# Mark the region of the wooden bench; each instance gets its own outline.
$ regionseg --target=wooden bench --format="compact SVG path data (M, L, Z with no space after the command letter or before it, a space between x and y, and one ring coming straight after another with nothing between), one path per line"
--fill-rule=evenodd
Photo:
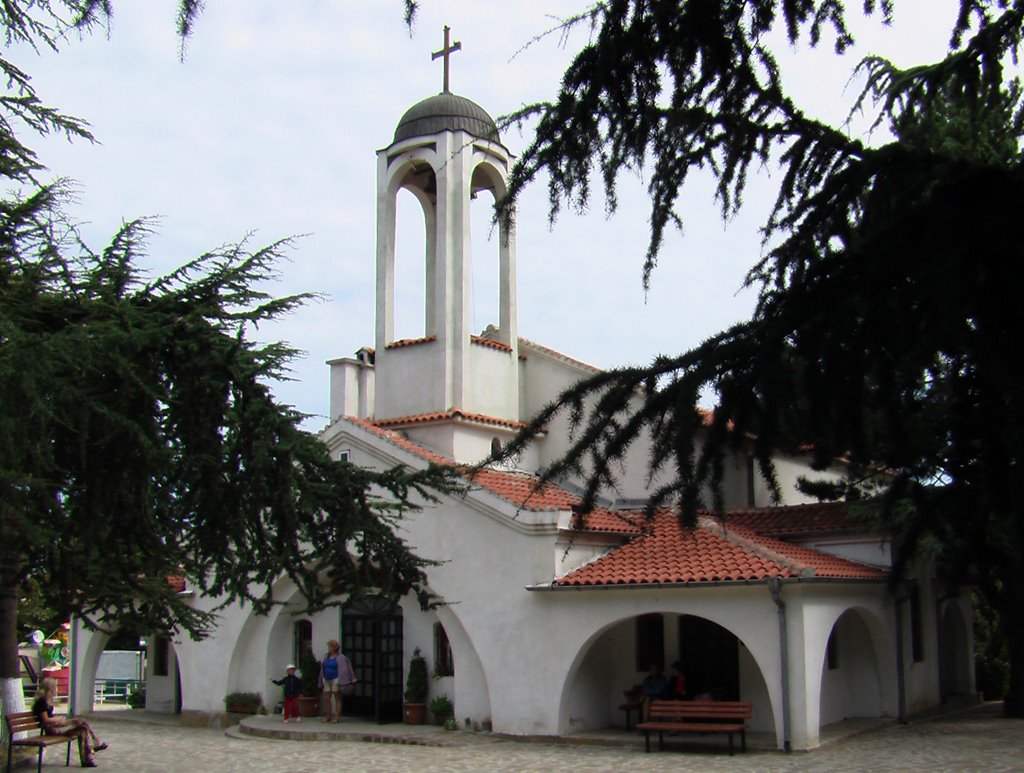
M75 737L64 735L47 735L43 733L43 729L37 716L30 712L18 712L4 715L8 735L7 771L10 772L12 764L12 751L15 746L30 747L38 747L37 773L41 773L43 752L46 747L59 744L66 744L67 748L66 759L66 766L70 766L71 744ZM29 733L28 737L20 738L14 737L19 733Z
M729 753L733 754L733 735L739 733L741 740L741 750L746 751L745 739L746 721L752 714L752 704L745 701L720 701L708 700L692 701L656 700L651 703L648 719L637 724L637 729L644 733L645 751L650 752L650 733L656 731L659 738L659 749L664 749L664 733L728 733Z

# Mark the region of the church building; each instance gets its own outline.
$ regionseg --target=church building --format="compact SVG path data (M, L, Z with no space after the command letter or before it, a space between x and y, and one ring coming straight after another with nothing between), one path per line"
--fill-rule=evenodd
M944 587L922 566L915 581L889 587L890 546L843 504L815 504L796 490L796 478L810 471L807 460L793 456L776 459L785 505L770 507L768 490L746 455L738 453L726 473L727 518L704 514L696 531L683 531L671 512L646 520L640 512L647 494L645 448L633 448L617 491L586 517L574 515L582 480L536 487L537 473L567 449L568 426L564 417L552 423L517 460L481 470L464 494L447 495L401 522L400 533L418 555L441 562L427 570L430 587L443 604L423 612L412 596L395 603L377 597L307 615L286 577L273 590L285 603L264 617L240 606L223 610L217 631L207 640L151 641L147 680L147 709L198 715L221 713L224 694L241 689L279 695L273 682L310 642L321 657L327 639L339 639L360 680L355 694L345 698L345 714L401 722L403 689L410 656L417 647L429 662L431 696L451 697L457 722L512 735L563 736L624 724L623 696L651 667L680 662L691 694L753 702L750 730L772 733L780 750L817 747L822 727L849 718L910 716L974 691L970 593ZM513 161L490 114L474 102L450 92L446 89L408 108L377 158L376 320L374 344L330 363L330 419L321 436L335 456L372 468L478 463L503 445L561 390L598 369L518 334L515 231L510 224L500 224L495 255L472 255L469 205L476 196L502 197ZM402 189L411 193L422 208L425 289L422 337L396 338L396 200ZM498 316L484 329L470 329L473 261L498 261ZM96 664L108 636L79 630L76 652L77 711L88 710ZM196 595L194 605L210 609L214 602Z

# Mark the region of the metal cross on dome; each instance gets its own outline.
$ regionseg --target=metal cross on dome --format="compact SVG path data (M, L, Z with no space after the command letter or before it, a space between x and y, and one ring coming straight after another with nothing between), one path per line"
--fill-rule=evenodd
M432 53L431 57L433 61L443 57L443 89L444 93L449 93L449 77L450 65L449 61L451 53L461 50L461 42L457 41L453 44L449 43L450 27L445 24L444 29L444 47L439 51Z

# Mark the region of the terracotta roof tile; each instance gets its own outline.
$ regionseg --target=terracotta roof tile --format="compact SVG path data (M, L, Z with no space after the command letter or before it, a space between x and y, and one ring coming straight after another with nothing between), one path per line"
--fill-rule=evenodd
M598 508L586 514L574 514L573 527L588 532L616 533L625 534L639 534L643 528L644 516L643 511L635 510L615 510Z
M825 577L858 580L885 580L885 572L808 548L761 536L747 529L722 524L707 516L702 517L699 526L692 530L683 530L675 513L663 510L649 522L647 532L636 537L626 544L554 581L554 587L616 586L667 584L701 584L723 582L760 582L770 577L797 578Z
M849 517L843 505L802 505L730 512L724 522L704 513L696 529L683 530L675 513L665 510L646 521L642 511L618 511L603 507L575 518L583 520L583 531L621 534L631 539L623 545L553 582L554 587L572 587L661 584L696 584L720 582L761 582L769 577L798 578L827 578L880 581L888 577L884 571L779 539L772 534L819 532L849 526ZM460 468L474 484L526 511L571 511L581 503L579 497L549 482L538 489L536 474L487 468L474 471L403 437L398 433L361 418L343 417L347 421L427 461Z
M548 483L536 490L537 476L527 473L486 468L474 471L469 467L458 465L451 459L431 451L391 430L366 420L347 416L343 419L351 422L430 462L447 466L460 467L467 475L471 482L524 510L537 511L556 511L569 510L580 501L578 497L553 484Z
M495 349L501 351L511 353L512 347L500 341L475 335L470 337L471 343L478 345Z
M851 512L846 502L830 502L780 507L772 507L729 511L726 516L726 524L743 526L761 534L777 536L789 536L817 534L855 530L863 531L867 526L864 516Z
M391 349L400 348L434 342L437 340L437 336L429 336L427 337L399 339L385 345L385 349Z
M380 427L389 428L447 420L455 418L480 423L508 427L514 429L521 429L527 427L526 423L470 412L465 412L458 408L454 407L445 412L436 412L404 416L378 420L373 423Z

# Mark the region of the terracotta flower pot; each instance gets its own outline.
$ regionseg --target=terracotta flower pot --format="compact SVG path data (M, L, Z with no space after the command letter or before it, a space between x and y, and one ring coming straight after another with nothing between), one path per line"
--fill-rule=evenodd
M404 720L406 724L415 725L425 724L427 711L427 703L404 703Z
M315 717L319 715L320 711L320 696L301 696L298 698L299 714L300 717Z

